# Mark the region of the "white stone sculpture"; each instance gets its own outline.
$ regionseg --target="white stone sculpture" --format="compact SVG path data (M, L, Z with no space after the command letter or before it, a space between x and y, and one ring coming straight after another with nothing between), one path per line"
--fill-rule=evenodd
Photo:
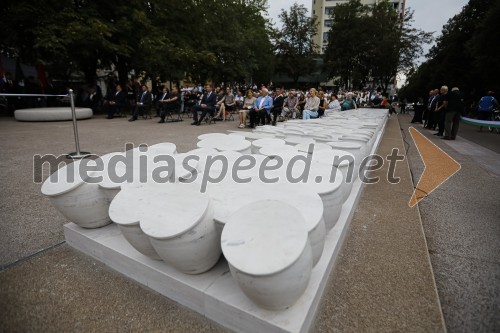
M228 262L233 278L246 296L259 306L271 310L283 310L295 304L307 287L311 275L313 262L311 248L302 215L293 207L280 201L266 200L243 207L236 212L224 228L221 239L223 253Z

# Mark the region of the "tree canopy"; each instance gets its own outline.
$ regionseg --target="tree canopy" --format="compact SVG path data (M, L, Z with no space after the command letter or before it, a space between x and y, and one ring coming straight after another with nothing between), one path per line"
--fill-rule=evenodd
M500 14L500 2L493 0L470 0L460 13L451 18L443 28L441 36L437 37L437 42L427 55L427 60L408 76L407 84L401 91L407 98L415 100L419 97L424 97L430 89L437 88L444 84L450 87L458 86L468 100L476 100L488 90L500 90L500 84L496 74L500 72L500 33L500 22L498 18Z
M0 8L3 24L0 34L0 52L27 63L44 62L51 73L62 76L72 71L81 71L89 83L95 82L97 69L111 69L111 65L118 71L120 80L124 82L131 71L154 80L179 80L187 76L200 81L208 80L229 81L252 77L256 79L269 80L272 70L272 47L268 25L263 15L267 8L267 0L187 0L179 1L157 0L148 1L136 0L123 1L53 0L29 0L21 1L5 0Z
M386 91L389 85L395 78L397 73L407 72L414 66L414 62L423 51L421 45L431 41L433 35L412 27L413 11L407 10L402 18L399 13L389 1L381 1L371 6L363 5L360 0L351 0L346 3L336 5L333 9L331 16L332 22L331 29L328 34L328 43L324 56L324 69L332 78L339 77L341 85L352 87L362 87L368 82L375 82Z
M306 8L302 5L294 3L289 11L283 10L279 16L283 25L282 29L275 32L275 46L277 57L277 71L289 75L293 80L295 88L297 86L300 76L312 73L315 70L316 64L314 60L316 46L313 41L313 37L317 32L316 17L308 17Z

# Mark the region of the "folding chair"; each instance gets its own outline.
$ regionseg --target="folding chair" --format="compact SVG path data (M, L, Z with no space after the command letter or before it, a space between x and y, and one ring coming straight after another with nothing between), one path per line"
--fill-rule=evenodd
M165 122L176 122L183 121L183 119L181 115L181 110L178 108L174 109L168 109L164 112L166 112ZM172 116L175 114L176 117Z

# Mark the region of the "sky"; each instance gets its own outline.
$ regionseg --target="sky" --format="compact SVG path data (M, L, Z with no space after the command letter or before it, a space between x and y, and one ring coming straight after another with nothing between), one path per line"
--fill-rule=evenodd
M413 26L428 32L435 32L433 37L438 37L441 33L443 25L447 23L448 19L459 13L464 5L467 4L468 0L406 0L406 8L410 7L414 12L414 21ZM312 4L312 0L298 0L294 1L290 0L268 0L269 6L269 15L273 20L275 24L279 22L278 16L282 9L289 9L295 1L296 3L303 4L311 13ZM426 53L431 47L430 46L423 47Z

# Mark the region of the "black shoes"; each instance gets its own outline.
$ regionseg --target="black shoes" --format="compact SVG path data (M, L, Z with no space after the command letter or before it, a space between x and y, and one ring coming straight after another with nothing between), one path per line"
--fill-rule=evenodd
M448 140L453 140L451 138L447 136L443 136L442 138L441 136L441 139Z
M131 122L136 120L137 119L131 118L127 121Z
M111 116L107 116L106 119L112 119L115 117Z
M197 125L198 123L199 122L195 121L190 124L192 125Z
M159 123L165 123L165 120L161 119L161 120L157 122Z

